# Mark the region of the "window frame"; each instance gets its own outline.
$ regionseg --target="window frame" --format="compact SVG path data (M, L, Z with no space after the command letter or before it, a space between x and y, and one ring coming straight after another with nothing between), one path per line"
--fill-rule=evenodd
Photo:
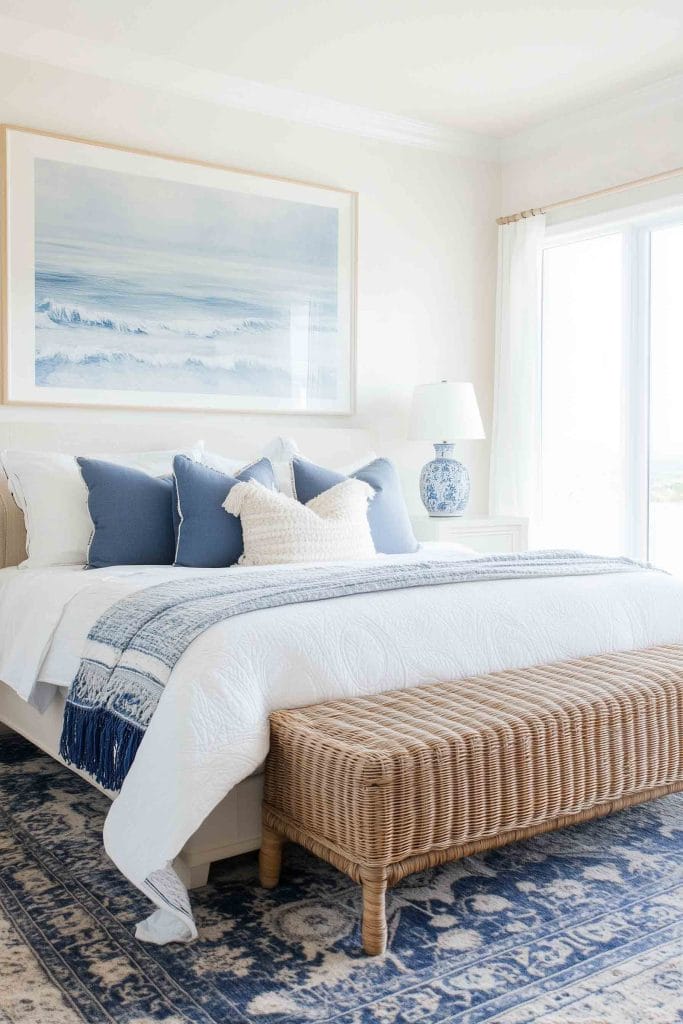
M581 218L552 223L547 226L541 254L542 262L548 249L611 234L621 234L623 238L622 273L623 277L622 398L626 507L624 524L626 555L642 560L648 560L650 545L650 469L651 447L650 425L651 389L651 320L650 313L651 291L651 234L659 228L683 225L683 208L681 196L674 202L668 197L624 210L601 213ZM543 405L545 398L541 387L541 404L540 471L543 472ZM544 344L541 326L541 364L543 360ZM542 304L544 275L542 266L541 280Z

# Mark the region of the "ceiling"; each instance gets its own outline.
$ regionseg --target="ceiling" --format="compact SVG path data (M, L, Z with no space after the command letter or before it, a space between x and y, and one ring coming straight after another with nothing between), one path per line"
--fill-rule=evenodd
M483 0L217 0L25 0L0 0L0 15L82 37L92 43L122 47L148 56L176 60L191 68L235 76L422 121L503 138L535 125L683 71L683 2L679 0Z

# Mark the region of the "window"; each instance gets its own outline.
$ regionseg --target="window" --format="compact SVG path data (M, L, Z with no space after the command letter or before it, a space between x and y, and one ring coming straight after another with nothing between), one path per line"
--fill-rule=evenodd
M650 405L649 526L649 557L655 562L683 576L683 223L651 231Z
M541 518L539 540L545 546L563 546L650 559L663 567L683 575L683 213L676 218L641 220L570 234L550 229L543 256Z

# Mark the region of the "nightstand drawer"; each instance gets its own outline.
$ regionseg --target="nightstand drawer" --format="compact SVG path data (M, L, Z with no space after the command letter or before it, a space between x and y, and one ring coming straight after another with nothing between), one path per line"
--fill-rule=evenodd
M430 517L426 516L415 516L412 521L416 537L421 541L432 541L463 544L483 553L510 553L527 550L528 545L528 525L526 519L501 517L481 518L468 517L454 518Z

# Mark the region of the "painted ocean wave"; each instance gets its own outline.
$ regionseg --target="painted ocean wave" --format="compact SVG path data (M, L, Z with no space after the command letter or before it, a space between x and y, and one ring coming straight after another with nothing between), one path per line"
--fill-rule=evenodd
M287 371L287 365L279 366L270 361L254 358L237 357L214 355L190 355L158 351L137 352L133 350L95 349L88 347L41 344L40 348L36 353L36 367L55 366L59 364L84 367L135 363L143 367L162 369L182 369L240 371L247 369L253 371L261 369Z
M36 327L46 329L57 327L98 329L129 336L148 336L170 335L207 340L211 340L241 333L260 334L279 329L281 325L274 319L252 317L205 321L174 319L155 321L143 319L121 319L104 312L89 309L82 306L73 306L57 303L48 298L38 303L36 307Z
M159 352L136 352L108 349L44 345L36 355L35 368L35 384L41 387L55 387L160 392L177 392L208 395L265 396L288 398L310 395L331 400L337 391L336 371L320 367L314 372L303 366L297 374L291 364L283 364L280 360L245 356L188 355Z

